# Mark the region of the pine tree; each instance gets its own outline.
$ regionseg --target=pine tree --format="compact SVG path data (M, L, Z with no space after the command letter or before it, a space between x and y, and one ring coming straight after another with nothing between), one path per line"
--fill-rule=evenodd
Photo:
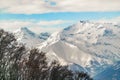
M45 53L44 52L40 52L38 49L34 49L28 50L30 49L25 48L25 46L21 44L18 44L13 34L11 33L5 32L4 30L0 30L0 80L92 80L88 74L83 72L74 72L70 70L68 70L68 66L62 66L58 61L54 61L49 65L48 66L49 62L47 62L47 58Z
M22 54L26 53L25 48L23 45L19 45L16 40L13 34L11 33L5 32L4 30L0 30L0 79L3 80L16 80L18 79L20 74L19 73L20 69L19 71L19 62L21 58Z
M31 52L30 53L28 59L25 63L24 67L25 67L23 71L25 71L24 74L25 72L24 76L24 80L29 80L27 79L32 80L46 80L48 75L48 65L47 65L45 53L41 52L40 53L38 49L33 49L29 51Z

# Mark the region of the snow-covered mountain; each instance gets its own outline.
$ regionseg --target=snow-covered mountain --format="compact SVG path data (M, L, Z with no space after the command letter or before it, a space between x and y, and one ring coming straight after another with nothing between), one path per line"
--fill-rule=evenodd
M115 25L111 23L103 23L84 21L83 21L78 22L78 23L68 27L58 32L53 33L46 41L40 44L39 48L48 53L49 54L54 54L59 57L59 58L64 60L68 62L72 62L80 65L88 70L88 72L93 74L94 75L102 71L108 66L114 63L115 62L120 60L120 42L119 44L120 38L120 29L119 25Z
M28 47L34 47L38 46L41 42L45 41L50 35L50 34L46 32L44 33L40 33L40 35L38 35L31 31L27 28L25 27L23 27L19 29L14 32L14 34L17 39L17 41L24 44Z
M119 24L98 22L81 21L76 24L75 24L63 29L63 30L56 32L51 35L47 33L42 33L39 35L37 35L26 28L22 28L14 32L14 33L17 38L18 42L21 42L31 47L36 47L43 51L47 53L47 56L49 60L50 61L54 59L60 61L61 64L68 64L72 70L73 69L84 69L85 72L89 72L88 73L93 75L94 76L100 73L106 69L108 67L116 62L120 61L120 26ZM70 64L73 63L72 65ZM78 64L77 66L75 65ZM79 68L78 67L79 64Z

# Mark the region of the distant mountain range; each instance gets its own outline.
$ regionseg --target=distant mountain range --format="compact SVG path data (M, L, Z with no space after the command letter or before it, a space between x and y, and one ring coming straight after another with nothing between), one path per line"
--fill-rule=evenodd
M30 31L28 28L24 27L19 29L15 31L14 30L15 37L16 37L18 42L25 44L26 46L30 48L30 47L34 47L38 46L38 45L46 40L50 35L51 34L46 32L42 33L38 34L40 35L33 33L35 32Z
M84 69L82 70L88 73L94 77L95 75L95 79L98 80L120 80L120 77L117 75L120 75L120 63L117 62L120 61L120 26L119 24L107 23L94 22L86 21L81 21L62 30L51 34L46 32L44 33L40 33L40 35L38 35L26 28L22 28L15 31L14 34L16 37L18 41L18 42L26 44L26 46L30 48L32 47L36 47L45 52L46 52L49 59L49 60L53 60L54 59L60 61L62 65L66 64L73 63L71 69L74 70ZM78 68L75 67L79 65L79 68L77 67Z

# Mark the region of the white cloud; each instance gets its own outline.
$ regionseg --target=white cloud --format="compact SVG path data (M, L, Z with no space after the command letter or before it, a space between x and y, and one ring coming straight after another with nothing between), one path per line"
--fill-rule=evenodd
M120 16L118 17L117 17L110 19L104 19L104 18L96 21L96 22L107 23L111 23L120 24Z
M25 21L11 20L0 20L0 28L4 29L8 31L14 31L22 27L27 27L32 31L36 33L45 32L51 32L51 33L62 29L67 26L63 26L61 25L66 25L67 23L68 26L74 24L72 23L76 23L74 21L70 21L60 20L46 21L37 21L37 22L33 20ZM95 21L97 22L110 23L113 22L111 23L116 23L120 24L120 17L114 17L116 18L108 19L102 19Z
M41 21L37 23L39 25L44 26L48 25L46 26L51 26L58 25L70 22L70 21L57 20L53 21Z
M120 16L109 20L107 21L111 22L115 22L120 23Z
M47 13L50 12L72 12L87 11L120 11L120 0L45 0L47 1L43 0L0 0L0 9L4 11L4 12L13 13L31 14ZM54 6L53 4L52 6L51 2L55 2Z
M34 21L30 20L32 21L24 21L10 20L12 21L8 20L9 21L5 20L1 20L0 23L0 28L2 28L8 31L14 31L22 27L27 27L31 30L37 33L44 32L53 32L59 30L63 28L61 25L61 27L58 25L69 23L69 21L58 20L52 21L37 21L39 22Z

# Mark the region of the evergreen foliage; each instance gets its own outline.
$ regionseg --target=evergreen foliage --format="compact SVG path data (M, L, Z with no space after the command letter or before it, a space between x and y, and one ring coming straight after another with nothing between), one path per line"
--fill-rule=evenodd
M0 80L92 80L89 76L89 75L83 72L74 72L70 70L68 70L68 66L61 66L58 61L54 61L49 65L48 66L49 62L47 60L45 53L41 52L37 49L33 49L29 50L23 45L22 44L18 44L13 34L11 33L5 32L4 30L0 30Z

